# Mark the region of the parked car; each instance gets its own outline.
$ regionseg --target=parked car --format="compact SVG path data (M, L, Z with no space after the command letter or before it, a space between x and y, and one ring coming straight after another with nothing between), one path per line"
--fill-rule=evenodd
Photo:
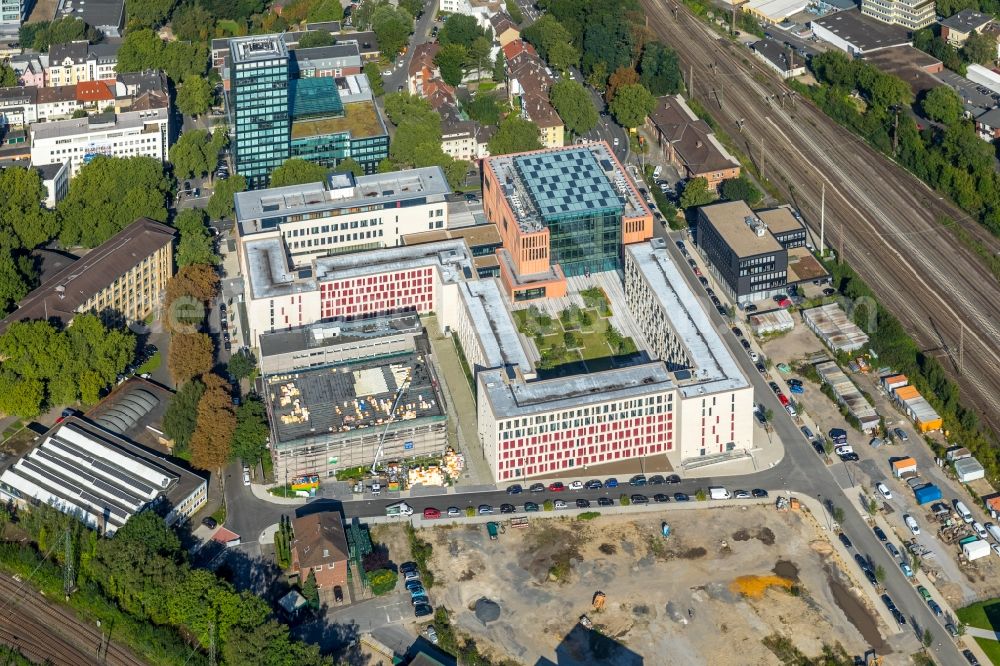
M598 499L598 505L606 507L607 506L614 506L614 501L607 497L602 497Z
M666 484L677 484L681 483L681 477L676 474L672 474L666 477Z
M632 477L629 481L629 485L634 486L644 486L647 484L647 480L645 476L641 474Z
M493 508L491 505L483 504L478 507L478 513L482 515L493 514Z
M887 542L887 537L883 530L878 526L873 527L873 531L877 538L883 543Z
M437 509L432 507L424 508L423 515L424 519L436 519L441 517L441 511Z
M688 495L684 493L680 492L676 492L673 496L675 501L680 502L686 502L690 499Z
M654 475L649 477L647 481L647 485L661 485L666 482L664 476L660 475Z
M209 516L202 519L201 524L210 529L215 529L218 525L216 520L210 516Z
M541 483L535 483L530 486L529 490L534 493L535 492L544 492L546 489L545 485Z
M894 558L899 558L900 552L896 546L891 542L886 542L885 546L887 550Z
M576 499L576 504L577 508L589 508L591 504L589 500L582 498Z
M422 582L416 579L405 581L405 589L410 592L412 592L417 589L423 589L423 585Z
M618 488L618 482L616 478L608 478L604 483L604 488Z
M644 495L640 494L633 494L630 498L632 504L645 504L649 502L648 498Z
M336 603L343 603L344 600L342 587L338 585L334 587L334 599Z
M914 575L910 565L904 562L900 562L899 566L904 575L908 578L910 578Z
M584 488L583 482L579 481L574 481L568 485L569 490L580 490Z
M456 507L449 507L446 514L450 517L457 517L461 515L460 509Z
M893 432L896 438L903 442L908 441L908 436L906 432L900 428L893 428Z
M505 503L500 505L500 513L503 514L513 513L517 510L513 504Z
M750 492L746 490L739 489L734 491L733 496L736 499L748 499L752 497Z
M892 495L890 489L882 482L876 483L876 488L881 495L887 500L892 499Z
M652 498L654 502L659 503L665 503L671 501L668 495L661 493L657 493Z
M763 489L758 488L752 490L751 493L754 498L768 498L768 492Z
M519 484L515 484L507 487L506 492L511 495L515 495L519 494L523 492L523 487Z
M599 489L603 487L603 482L596 479L586 481L585 486L586 489Z
M853 545L846 533L841 532L838 536L839 539L846 549L852 549Z
M554 504L554 508L557 509L564 509L568 508L568 504L563 500L555 500Z
M539 511L539 504L532 502L526 502L524 505L524 512L535 512Z
M422 617L427 616L433 614L433 607L429 604L425 603L421 603L414 607L414 612L416 617Z
M561 482L554 482L548 485L548 490L551 492L560 492L566 490L566 486Z
M907 514L903 516L904 522L912 534L916 536L920 534L920 529L918 524L916 520L913 516Z

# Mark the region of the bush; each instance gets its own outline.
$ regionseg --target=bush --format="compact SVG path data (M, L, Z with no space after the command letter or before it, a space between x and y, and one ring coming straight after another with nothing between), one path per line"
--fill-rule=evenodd
M410 524L406 524L406 530L411 552L411 556L416 563L421 574L425 588L430 589L434 583L434 576L432 571L428 568L428 563L433 553L433 548L432 544L421 539L417 534L415 529Z
M632 503L630 499L627 495L623 494L620 497L620 505L623 506L628 506Z
M373 594L377 596L383 595L393 591L397 585L398 575L396 572L389 569L380 569L366 574L368 582Z
M383 544L376 544L369 553L363 556L362 563L364 571L371 572L388 568L390 561L388 550Z
M707 496L704 490L705 489L699 489L696 493L694 498L698 501L705 501L707 498Z
M597 511L589 511L579 514L577 517L578 520L585 521L593 520L601 515L601 513Z
M553 511L554 509L554 502L551 500L545 500L543 503L543 510L546 511Z
M467 517L475 517L476 513L476 509L474 507L470 506L465 509L465 513Z

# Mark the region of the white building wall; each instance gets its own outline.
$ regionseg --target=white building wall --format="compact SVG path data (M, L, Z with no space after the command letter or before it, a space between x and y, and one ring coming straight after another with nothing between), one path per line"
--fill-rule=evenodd
M168 112L164 109L155 111L119 114L118 118L133 116L142 118L144 126L157 126L156 131L145 132L143 126L123 128L119 122L112 126L73 134L67 133L57 136L38 137L33 125L31 159L33 164L69 163L71 177L76 175L84 164L87 155L100 154L117 157L148 156L166 162L168 143Z
M816 22L812 22L811 26L816 37L853 56L860 55L861 51L849 42Z
M680 459L684 460L736 450L753 448L753 390L751 386L741 389L680 399L676 426L677 436L676 441Z
M273 298L250 298L248 294L245 300L249 327L249 341L254 347L258 346L259 335L274 330L281 330L316 323L320 318L320 295L318 290ZM272 305L274 315L272 320Z

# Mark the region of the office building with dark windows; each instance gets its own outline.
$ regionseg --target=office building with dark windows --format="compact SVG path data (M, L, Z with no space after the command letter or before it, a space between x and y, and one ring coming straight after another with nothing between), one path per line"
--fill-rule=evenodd
M388 132L375 106L367 77L358 73L357 45L350 44L337 47L337 53L317 53L318 49L288 50L283 34L231 38L229 53L229 110L235 133L236 171L247 178L249 189L266 188L272 170L291 157L301 158L332 168L348 157L360 163L367 173L375 173L379 162L388 156Z

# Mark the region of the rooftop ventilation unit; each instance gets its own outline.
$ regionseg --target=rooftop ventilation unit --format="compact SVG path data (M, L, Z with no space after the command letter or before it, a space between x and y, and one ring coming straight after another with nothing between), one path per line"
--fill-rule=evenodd
M759 218L753 215L749 215L744 218L746 225L759 237L763 237L767 231L767 225Z

